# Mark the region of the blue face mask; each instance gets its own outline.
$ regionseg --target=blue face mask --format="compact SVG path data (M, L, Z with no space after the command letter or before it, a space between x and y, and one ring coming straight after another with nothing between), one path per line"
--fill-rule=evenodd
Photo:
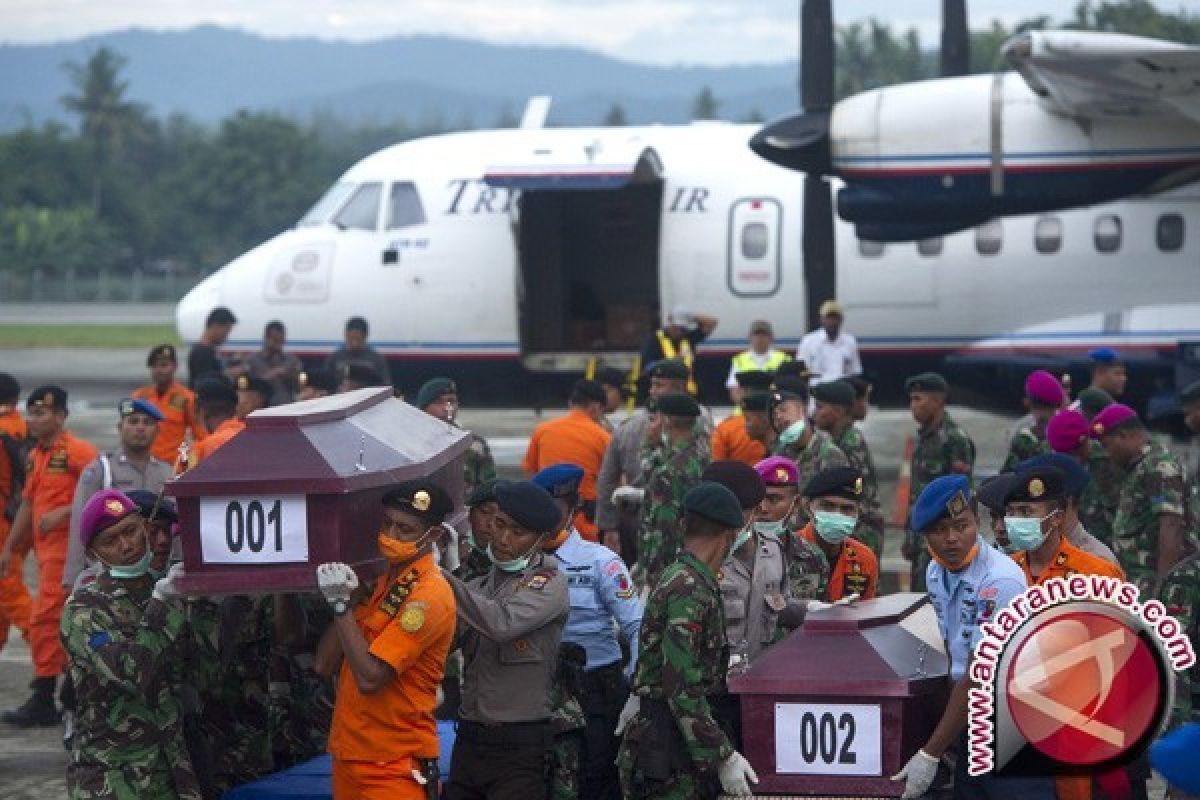
M148 546L141 559L133 564L129 565L105 565L110 575L116 579L132 579L139 578L147 574L152 560L152 554Z
M487 548L487 556L494 566L504 572L509 573L516 573L525 571L542 540L540 536L537 541L523 556L507 561L498 560L495 556L490 543Z
M821 511L813 511L814 527L817 534L826 542L832 545L838 545L851 535L857 523L856 517L835 512Z
M1043 522L1059 512L1055 511L1043 518L1028 518L1008 516L1004 517L1005 527L1010 543L1007 552L1018 552L1035 550L1043 544L1046 538L1046 534L1043 530Z

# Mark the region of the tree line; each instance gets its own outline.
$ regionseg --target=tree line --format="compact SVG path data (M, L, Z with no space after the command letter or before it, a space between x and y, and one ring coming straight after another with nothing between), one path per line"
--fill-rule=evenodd
M341 171L362 157L389 144L438 131L401 122L350 126L327 114L302 122L271 112L241 110L208 128L178 114L159 119L145 107L129 100L122 55L102 47L85 62L64 64L72 89L60 102L78 123L74 128L55 121L0 136L0 269L14 275L150 271L194 273L213 269L295 222ZM898 31L875 19L837 29L837 89L839 96L894 83L936 76L936 53L926 50L915 30ZM1200 44L1200 14L1159 12L1148 0L1083 0L1064 27L1117 31ZM999 47L1013 33L1052 25L1044 15L1007 28L999 23L971 34L972 69L981 73L999 68ZM693 99L693 119L720 118L722 101L706 86ZM618 126L628 122L622 105L614 102L598 123ZM496 123L500 127L516 125L516 116L508 109ZM745 121L762 121L762 114L752 111Z

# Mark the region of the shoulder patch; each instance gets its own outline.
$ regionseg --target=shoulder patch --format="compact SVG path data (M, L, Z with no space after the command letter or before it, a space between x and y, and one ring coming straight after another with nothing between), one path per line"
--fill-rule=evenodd
M99 631L92 634L91 635L88 640L88 645L93 649L100 649L113 641L109 633L105 631Z
M980 590L978 594L979 598L984 599L984 600L997 598L999 593L999 588L995 586L989 586Z
M624 569L622 563L618 560L609 561L604 570L604 574L610 577L615 577L623 573Z
M424 626L425 620L425 615L422 609L414 605L410 605L404 609L400 615L400 624L402 629L408 633L414 633L420 630Z
M530 577L524 584L527 588L537 590L542 590L547 584L550 579L539 571Z
M170 407L181 411L187 408L187 397L182 394L176 394L171 397L169 404Z

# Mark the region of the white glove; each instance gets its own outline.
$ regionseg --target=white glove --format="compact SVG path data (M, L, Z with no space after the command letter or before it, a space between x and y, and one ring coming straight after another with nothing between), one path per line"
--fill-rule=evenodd
M808 600L805 608L806 612L823 611L833 608L834 604L816 600Z
M721 762L718 768L719 777L722 788L727 795L738 796L752 796L752 791L749 784L758 784L758 777L748 761L739 752L734 751L731 756Z
M627 502L632 504L636 503L640 504L643 500L644 496L644 489L639 487L629 486L623 486L615 489L612 495L612 501L615 503Z
M632 720L636 717L640 710L640 696L636 694L631 693L626 702L619 715L617 725L614 731L614 736L621 736L624 732Z
M853 593L836 601L831 605L836 606L849 606L860 599L860 595L857 593Z
M348 606L351 595L358 587L359 583L357 576L348 565L338 562L331 562L317 566L316 573L318 587L328 603L333 607L339 603Z
M905 780L905 786L902 796L902 800L912 800L926 794L932 785L938 769L939 760L919 749L899 773L890 778L894 781Z
M176 585L176 580L184 572L183 563L176 563L170 567L165 575L156 582L152 592L152 597L162 602L172 604L179 600L182 594Z

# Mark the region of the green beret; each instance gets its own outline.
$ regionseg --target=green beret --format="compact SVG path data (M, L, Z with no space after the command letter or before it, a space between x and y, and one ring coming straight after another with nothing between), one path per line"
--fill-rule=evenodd
M447 377L435 377L425 382L418 391L416 399L416 406L422 409L434 402L440 397L447 394L457 394L454 381Z
M744 523L743 513L736 496L731 490L720 484L709 481L702 481L686 493L683 503L685 513L693 514L727 528L741 528Z
M842 379L815 385L810 391L811 395L816 401L849 408L853 406L856 398L855 388Z
M686 364L681 360L677 359L665 359L654 363L649 367L648 371L651 377L656 377L673 380L684 381L688 380L690 376L690 370Z
M1096 416L1102 410L1115 402L1114 398L1105 390L1093 387L1087 387L1079 393L1078 398L1080 409L1089 420Z
M686 393L677 392L663 395L653 399L650 405L650 410L671 416L688 417L698 417L701 413L700 407L696 400Z
M949 386L944 377L934 372L925 372L908 378L905 383L905 389L907 393L919 392L931 392L943 394L948 394Z
M740 404L743 411L758 412L767 412L771 395L766 392L754 392L743 396Z
M1181 406L1188 406L1200 402L1200 379L1189 384L1182 389L1179 394L1179 401Z

